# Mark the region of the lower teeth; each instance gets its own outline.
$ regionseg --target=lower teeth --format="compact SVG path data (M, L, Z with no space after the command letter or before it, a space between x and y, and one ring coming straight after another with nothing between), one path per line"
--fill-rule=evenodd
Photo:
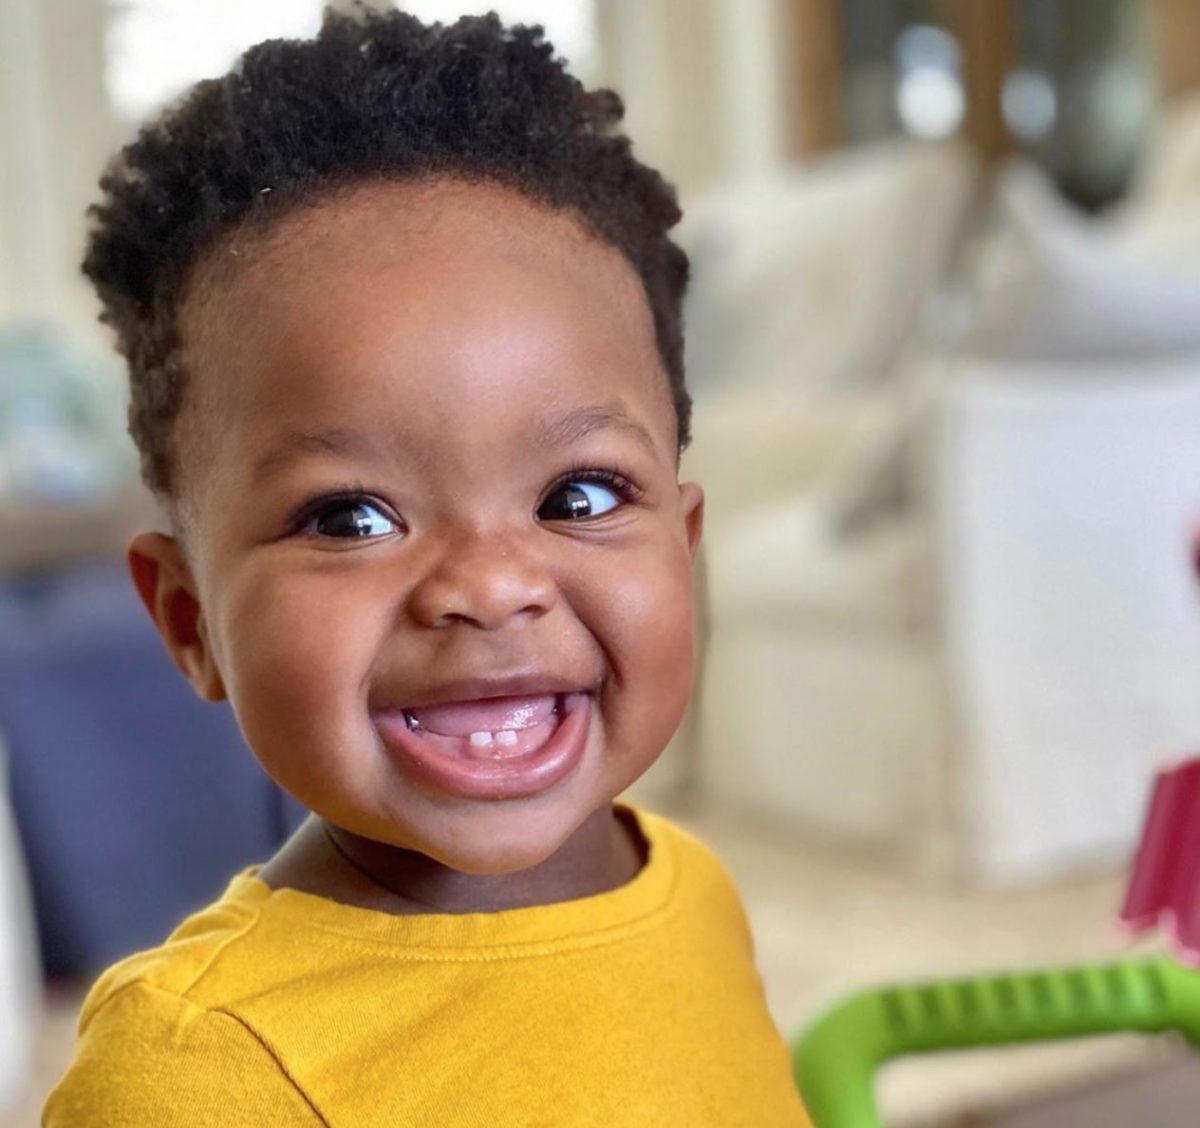
M493 745L498 744L502 746L513 746L517 741L516 730L502 730L493 736ZM403 713L406 726L410 732L420 732L424 731L418 719L406 711ZM561 715L562 696L556 698L549 716L557 718ZM494 756L500 755L500 751L493 751ZM503 736L507 739L499 739Z

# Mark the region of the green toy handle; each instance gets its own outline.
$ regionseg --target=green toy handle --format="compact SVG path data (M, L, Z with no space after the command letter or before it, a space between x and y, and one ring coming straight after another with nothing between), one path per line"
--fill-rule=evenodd
M827 1013L796 1041L793 1053L794 1076L816 1128L883 1128L874 1096L873 1075L882 1064L899 1056L935 1051L1135 1031L1151 1034L1175 1030L1200 1048L1200 975L1165 958L887 987L855 994Z

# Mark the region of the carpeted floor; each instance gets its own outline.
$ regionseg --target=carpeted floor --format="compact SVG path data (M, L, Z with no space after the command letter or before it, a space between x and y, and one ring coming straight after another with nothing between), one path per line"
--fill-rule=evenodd
M1130 1128L1141 1124L1151 1128L1195 1128L1200 1101L1200 1061L1189 1058L1173 1065L1108 1085L1096 1085L1090 1091L1043 1102L1039 1106L994 1117L980 1122L980 1128Z

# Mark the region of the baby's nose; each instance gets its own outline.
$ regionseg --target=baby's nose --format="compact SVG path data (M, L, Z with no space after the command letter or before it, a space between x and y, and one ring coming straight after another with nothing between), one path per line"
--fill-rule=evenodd
M557 589L547 570L532 553L503 538L478 536L448 544L411 593L411 608L414 620L432 629L464 624L487 630L498 630L515 618L536 618L550 610L557 598Z

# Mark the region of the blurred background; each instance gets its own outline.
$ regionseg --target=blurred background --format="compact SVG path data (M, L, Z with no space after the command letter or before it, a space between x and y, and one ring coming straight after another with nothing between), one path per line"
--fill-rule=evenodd
M1200 2L1193 0L522 0L489 5L423 0L400 5L429 20L495 8L507 20L541 23L579 77L618 88L638 152L678 185L694 275L687 322L696 437L684 465L710 497L703 568L705 661L692 713L636 797L694 826L727 860L748 902L771 1010L790 1034L848 989L885 980L1045 966L1126 953L1113 921L1154 771L1200 746L1200 603L1189 567L1200 517ZM321 0L0 0L0 1125L33 1125L46 1090L67 1063L81 990L108 961L160 940L181 915L219 894L229 873L269 854L301 814L261 776L222 708L196 704L161 652L120 563L129 530L154 518L124 432L124 377L77 266L100 169L146 116L262 38L309 36L319 24ZM893 1125L1192 1125L1200 1068L1173 1043L1120 1038L902 1063L881 1078L882 1101Z

